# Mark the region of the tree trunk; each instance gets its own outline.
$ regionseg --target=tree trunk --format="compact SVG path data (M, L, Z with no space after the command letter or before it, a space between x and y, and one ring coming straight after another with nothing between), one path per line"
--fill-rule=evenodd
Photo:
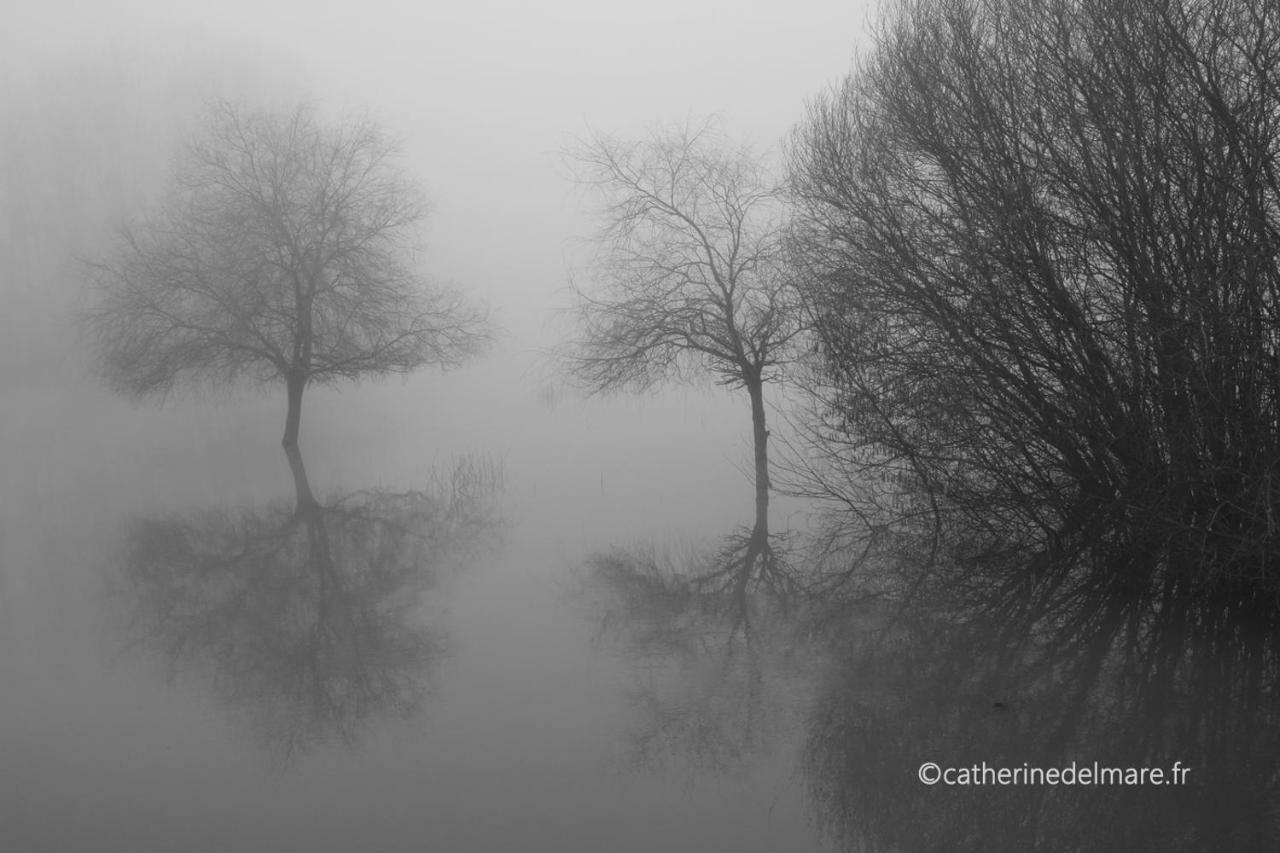
M285 430L282 444L286 447L296 447L298 443L302 396L306 383L306 377L292 372L287 379L287 389L288 405Z
M766 547L769 533L768 518L769 492L771 484L768 471L767 441L770 433L766 427L766 420L763 396L763 381L757 378L746 383L751 400L755 470L756 514L752 537L754 549L757 553Z
M285 450L294 480L297 505L297 511L302 512L319 505L311 490L300 452L296 445L286 445Z
M755 470L756 510L755 522L740 564L732 595L739 609L739 616L745 627L748 613L748 588L758 562L762 574L768 571L772 555L769 544L768 511L770 482L768 473L767 444L769 433L766 427L762 379L749 377L745 383L751 400Z

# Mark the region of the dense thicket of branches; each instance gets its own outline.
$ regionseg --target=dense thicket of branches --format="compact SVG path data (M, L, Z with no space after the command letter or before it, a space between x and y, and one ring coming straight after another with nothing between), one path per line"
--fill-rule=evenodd
M1154 586L1171 595L1272 596L1280 575L1275 564L1280 478L1280 7L1268 0L928 0L904 0L879 30L877 46L838 91L815 103L793 146L794 189L801 209L800 256L813 266L806 291L818 331L827 458L897 492L878 506L903 515L917 511L978 533L967 542L970 558L1011 546L1036 553L1041 576L1104 591L1120 585Z
M297 444L302 392L308 384L408 372L425 364L456 365L488 342L484 313L453 292L429 286L414 264L415 229L426 211L419 191L396 167L396 146L378 126L362 118L329 126L307 104L285 113L254 113L222 101L213 105L205 128L183 150L172 194L144 220L123 231L115 255L94 267L95 303L89 318L106 378L116 389L138 396L163 395L182 382L220 383L242 378L287 384L289 406L284 444Z

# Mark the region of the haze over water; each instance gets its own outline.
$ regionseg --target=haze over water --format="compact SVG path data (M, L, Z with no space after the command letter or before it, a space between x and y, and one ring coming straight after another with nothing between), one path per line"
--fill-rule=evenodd
M827 8L830 51L814 51L812 33L780 42L777 17L756 17L730 5L608 13L588 4L541 8L481 3L458 8L276 4L20 4L5 27L5 301L0 507L0 833L7 849L613 850L802 849L815 843L794 784L795 752L746 761L725 775L700 774L683 762L635 773L626 744L637 717L626 696L643 674L598 638L598 615L572 594L571 572L592 550L628 542L707 544L750 517L746 405L708 386L634 399L584 401L562 389L541 353L563 333L567 272L591 226L559 163L558 150L589 126L629 133L653 122L726 109L765 148L801 115L803 97L846 68L861 16ZM422 262L432 275L488 302L507 334L488 359L452 374L425 371L406 380L308 391L300 443L310 485L322 504L368 490L424 490L466 453L502 468L490 526L427 585L411 594L407 625L426 625L441 648L425 671L397 675L422 687L421 700L407 716L372 699L344 728L291 706L287 691L270 697L244 655L218 656L229 645L251 651L249 614L217 634L217 610L182 655L144 630L146 595L120 577L122 560L137 553L139 524L223 544L236 524L283 524L296 489L279 442L284 400L274 389L134 408L96 385L72 315L83 306L81 258L96 254L117 224L163 192L172 148L211 94L269 104L310 97L328 111L368 110L404 143L406 173L424 184L430 203ZM322 734L285 760L263 725L286 725L290 713ZM672 27L689 15L686 50L672 50ZM299 589L291 608L322 601Z
M421 704L405 718L386 708L350 720L354 741L347 746L332 732L284 761L270 739L254 733L263 685L244 681L244 659L217 662L217 648L254 623L243 619L190 658L168 659L135 631L152 598L120 579L120 554L137 554L131 524L171 522L218 537L218 517L262 513L282 503L288 517L295 489L285 456L274 442L276 407L138 413L127 437L103 440L100 426L84 421L56 440L5 444L3 708L0 733L6 757L3 832L22 849L423 849L705 849L724 845L763 850L791 845L809 830L792 779L795 755L748 761L729 776L702 776L683 764L634 773L624 745L635 718L625 693L641 676L634 664L594 642L596 617L566 594L568 571L589 550L624 538L697 536L699 518L714 531L732 519L741 482L731 466L713 483L628 424L639 421L717 459L735 430L716 427L717 407L686 398L666 416L637 418L633 406L602 407L588 416L612 435L630 437L631 456L623 465L581 446L576 458L598 462L593 470L560 467L553 435L586 416L578 403L524 418L531 449L487 448L471 429L437 428L432 439L401 424L416 417L431 423L445 384L426 380L393 388L409 405L372 408L380 391L317 396L303 450L309 482L323 504L372 487L390 493L428 487L431 471L447 473L456 453L474 449L502 465L506 482L489 524L414 597L406 624L424 624L441 637L442 654L425 673L404 673L425 687ZM309 711L285 704L282 723ZM416 398L434 385L434 399Z
M593 222L559 151L591 130L630 138L654 124L722 112L727 130L774 154L812 96L841 79L866 35L865 4L813 2L757 10L726 2L610 7L587 3L309 4L269 3L21 3L0 35L0 401L0 850L752 851L858 849L1099 849L1145 837L1153 849L1261 848L1280 835L1273 765L1276 694L1247 636L1220 645L1126 638L1112 610L1088 611L1078 635L1029 631L1015 643L1003 624L956 625L932 612L893 615L872 604L837 631L819 622L792 633L761 617L752 645L730 640L714 613L649 588L626 588L626 564L711 552L752 518L751 431L746 397L706 381L633 396L582 399L555 371L547 350L573 332L566 283L590 260ZM118 224L164 192L174 143L192 127L209 95L273 106L309 97L328 115L365 110L402 141L404 169L430 200L420 260L430 275L488 303L503 331L489 355L462 369L306 391L298 456L283 452L284 389L243 387L137 407L102 388L75 317L86 306L84 258L97 256ZM947 790L918 784L918 762L1050 761L1051 747L1112 764L1190 763L1201 786L1178 791ZM773 494L771 529L799 541L810 528L806 503ZM786 438L785 402L776 386L767 391L776 441Z

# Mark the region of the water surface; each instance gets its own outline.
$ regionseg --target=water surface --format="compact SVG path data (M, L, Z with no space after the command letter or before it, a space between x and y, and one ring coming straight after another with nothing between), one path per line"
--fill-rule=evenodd
M799 762L784 733L721 762L686 761L678 748L638 756L634 746L651 720L636 695L688 676L636 660L600 635L598 614L573 592L573 571L593 550L628 541L713 541L749 512L749 483L735 465L744 434L731 401L703 393L675 395L664 402L537 405L532 390L479 373L311 394L304 417L302 447L306 492L277 441L283 401L268 397L134 409L90 389L28 393L6 415L0 534L0 751L4 752L0 829L8 849L31 850L737 850L820 849L798 780ZM502 488L458 500L451 473L459 458L502 471ZM508 405L467 405L480 394Z

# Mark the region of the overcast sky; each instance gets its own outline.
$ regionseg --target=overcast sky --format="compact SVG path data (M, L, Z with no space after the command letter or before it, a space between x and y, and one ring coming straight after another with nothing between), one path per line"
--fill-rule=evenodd
M662 0L623 4L578 1L534 3L494 0L446 3L219 0L215 2L21 0L8 8L1 42L8 101L37 105L60 133L93 137L97 125L122 124L125 142L148 154L98 194L127 195L131 177L155 165L163 126L194 90L236 97L319 98L332 110L367 109L405 142L407 168L426 188L432 204L426 235L430 271L488 299L519 342L545 339L550 309L561 303L572 241L590 230L580 195L567 180L557 152L587 128L629 136L656 122L723 112L728 128L760 148L774 147L802 115L805 101L844 76L869 21L868 3L826 0L757 3ZM71 192L95 192L83 179Z

